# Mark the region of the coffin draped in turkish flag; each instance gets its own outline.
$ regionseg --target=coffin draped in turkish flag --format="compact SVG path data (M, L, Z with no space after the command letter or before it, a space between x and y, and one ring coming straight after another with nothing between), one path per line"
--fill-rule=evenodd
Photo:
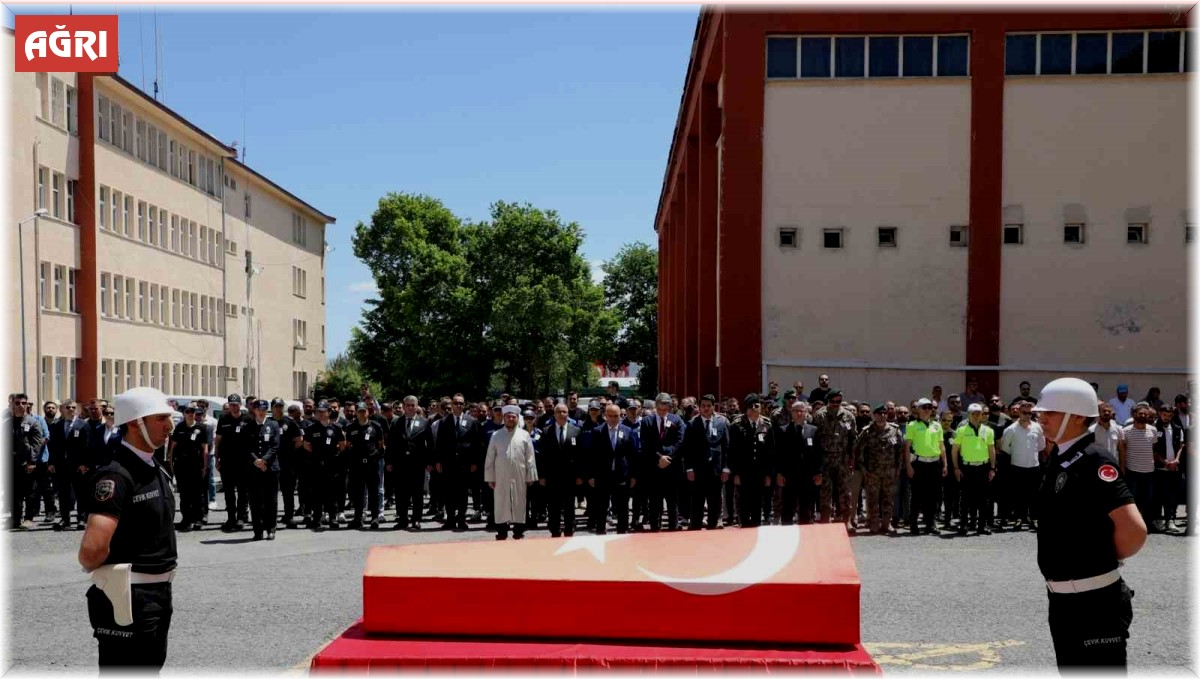
M547 639L592 639L804 645L855 645L859 643L859 581L846 531L840 524L808 526L780 526L718 531L659 533L377 547L370 550L364 575L364 612L362 627L366 634L505 637Z

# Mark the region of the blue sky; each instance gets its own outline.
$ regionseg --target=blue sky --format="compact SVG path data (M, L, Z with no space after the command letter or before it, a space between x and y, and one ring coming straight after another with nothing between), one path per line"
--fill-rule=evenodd
M594 9L397 8L240 10L157 6L163 73L159 99L217 138L246 145L246 163L338 220L327 232L327 337L330 358L345 348L364 299L372 295L369 271L353 256L350 240L355 224L368 220L379 197L389 191L419 192L438 197L463 218L484 220L493 200L527 201L581 224L586 234L584 256L594 263L611 257L622 244L639 240L655 244L653 222L699 7L611 10ZM119 14L121 76L151 92L154 78L154 6L75 6L76 13ZM66 6L13 6L19 13L66 13ZM12 13L5 9L4 24L12 27Z

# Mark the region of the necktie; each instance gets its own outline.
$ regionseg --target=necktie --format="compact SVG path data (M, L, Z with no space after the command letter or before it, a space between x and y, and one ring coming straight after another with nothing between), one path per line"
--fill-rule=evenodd
M408 420L407 431L408 435L411 436L412 430L415 422L412 418Z
M705 420L705 424L706 432L707 430L709 436L712 436L712 431L711 420Z
M560 448L565 442L565 431L563 427L559 425L558 429L559 433L559 442Z
M610 441L611 445L615 450L616 444L616 429L610 429Z
M665 434L663 422L662 418L656 418L658 419L660 438L665 438Z

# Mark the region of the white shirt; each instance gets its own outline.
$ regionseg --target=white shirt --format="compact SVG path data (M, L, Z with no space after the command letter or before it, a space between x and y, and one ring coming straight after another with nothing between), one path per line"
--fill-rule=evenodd
M1116 462L1119 458L1119 442L1125 441L1125 433L1123 428L1115 422L1111 422L1107 428L1100 426L1099 420L1091 426L1089 430L1095 435L1096 443L1105 446L1111 461Z
M1058 448L1058 454L1062 454L1066 452L1072 446L1084 436L1086 436L1087 432L1079 436L1059 444L1057 444Z
M1180 411L1176 411L1175 420L1178 421L1182 428L1186 430L1190 429L1190 413L1184 413Z
M127 441L122 440L122 445L134 453L147 464L153 467L155 465L154 458L152 453L145 453L134 447Z
M1132 417L1132 411L1133 407L1136 403L1133 399L1127 398L1123 403L1118 397L1114 397L1107 402L1114 410L1114 419L1118 424L1125 425Z
M1046 443L1041 426L1037 423L1031 421L1027 429L1018 421L1005 429L1000 442L1000 448L1010 454L1012 466L1026 469L1039 467L1039 454L1045 447Z
M1173 445L1173 441L1172 428L1168 425L1162 433L1165 445L1165 455L1167 461L1175 461L1176 454Z
M1139 429L1130 424L1124 431L1126 440L1126 471L1151 474L1154 470L1153 447L1159 433L1155 427L1148 425L1143 429Z

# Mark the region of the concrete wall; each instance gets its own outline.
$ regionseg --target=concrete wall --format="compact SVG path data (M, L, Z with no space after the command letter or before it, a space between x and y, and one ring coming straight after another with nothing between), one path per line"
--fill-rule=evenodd
M970 128L969 84L964 80L901 82L772 82L766 86L763 162L763 361L853 361L865 364L964 364L967 249L949 246L949 226L967 223ZM839 380L862 381L856 396L872 398L926 390L934 377L911 371L886 372L859 379L854 371L838 370ZM768 367L768 376L790 384L795 375L814 385L823 368L787 369ZM822 248L823 228L845 228L845 243L841 251ZM877 226L898 226L898 248L882 248L877 245ZM800 247L791 249L778 246L778 227L799 227Z

